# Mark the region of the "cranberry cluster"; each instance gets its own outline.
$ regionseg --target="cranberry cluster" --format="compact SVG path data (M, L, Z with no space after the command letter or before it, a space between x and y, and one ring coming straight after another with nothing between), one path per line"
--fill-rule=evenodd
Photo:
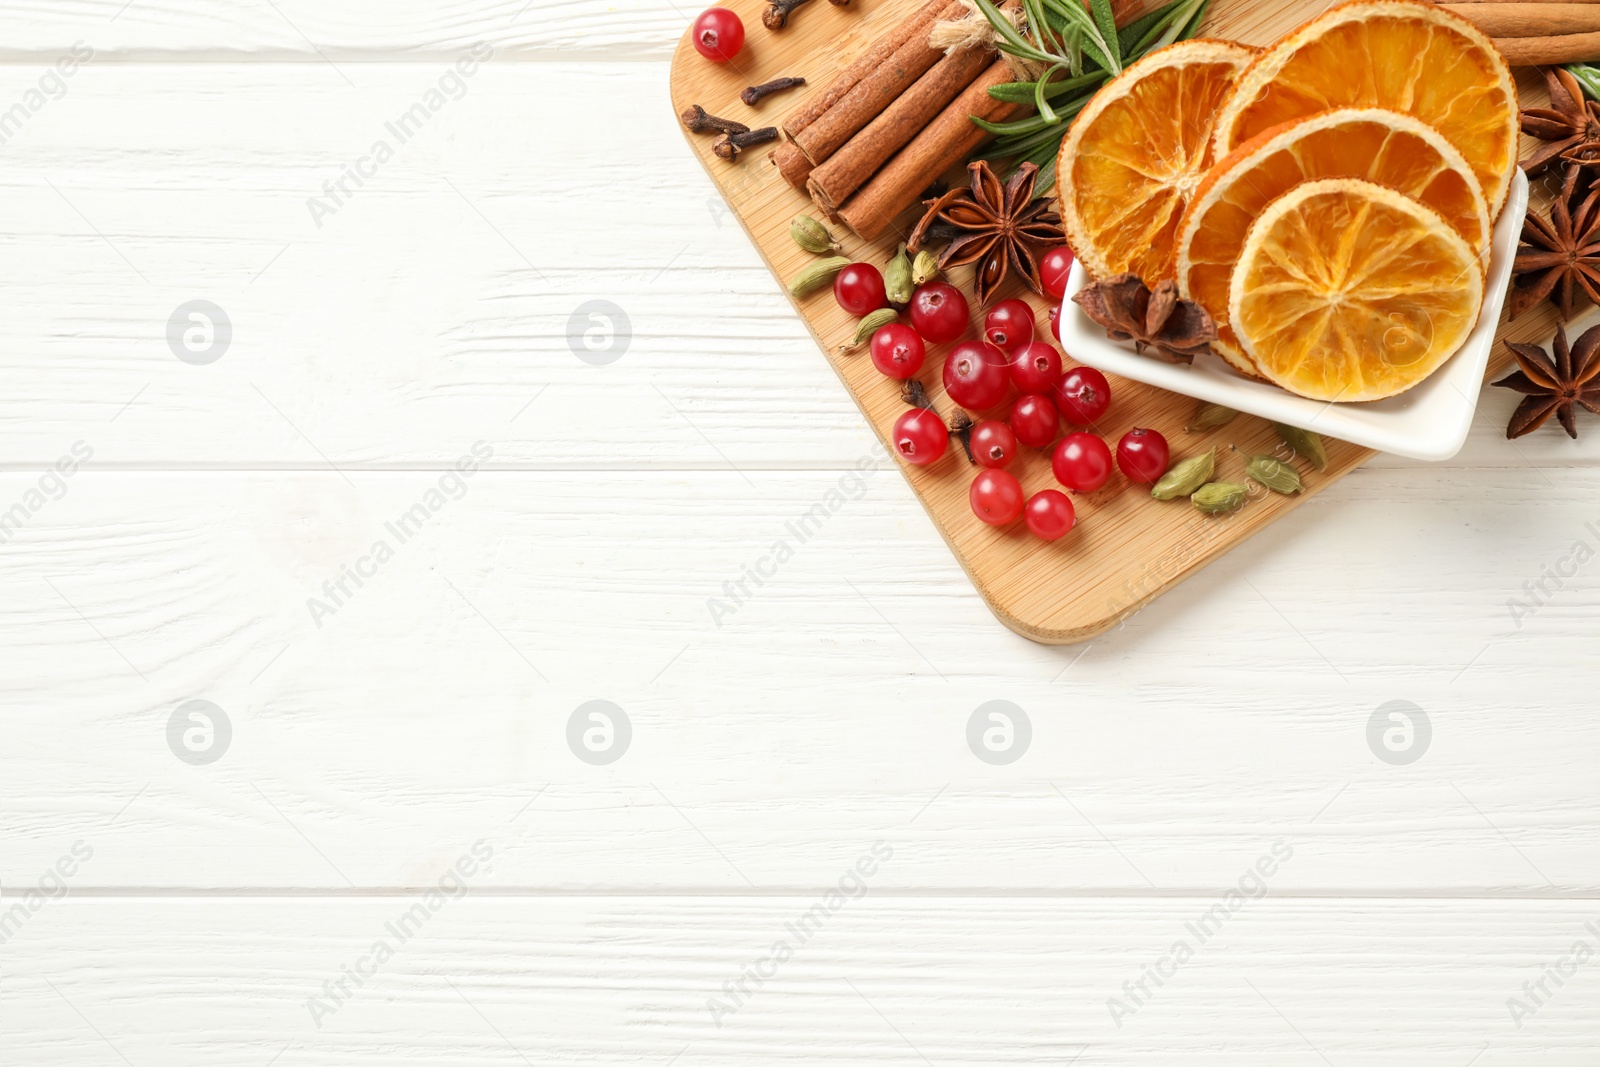
M1017 477L1007 470L1022 446L1052 450L1052 470L1058 482L1071 492L1088 493L1104 487L1113 472L1113 453L1095 429L1111 404L1111 389L1103 373L1089 367L1065 368L1058 348L1036 338L1034 310L1026 301L1008 298L987 313L980 339L962 341L949 352L941 373L946 394L965 410L990 415L956 429L979 470L968 495L974 515L986 523L1001 527L1022 518L1030 532L1049 541L1061 538L1077 521L1071 497L1051 488L1026 496ZM891 323L877 330L870 341L871 360L888 378L908 382L923 370L929 345L956 342L966 333L971 316L968 302L958 288L946 282L931 281L915 289L907 311L911 324ZM938 462L948 450L952 430L934 410L918 406L904 412L895 423L891 439L896 453L908 464L923 466ZM1138 427L1121 437L1114 462L1131 481L1156 483L1168 468L1169 448L1161 433ZM860 317L887 305L883 275L869 264L852 264L837 276L834 295L842 308ZM1062 248L1042 272L1047 294L1060 305L1072 254ZM1060 344L1058 309L1051 312L1052 333ZM1058 439L1063 421L1070 430Z

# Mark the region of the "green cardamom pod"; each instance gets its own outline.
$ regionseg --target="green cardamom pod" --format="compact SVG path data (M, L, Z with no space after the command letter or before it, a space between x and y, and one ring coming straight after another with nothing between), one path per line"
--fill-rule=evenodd
M805 251L819 255L838 250L839 246L825 226L809 215L799 215L791 222L790 233L795 243Z
M1166 473L1153 487L1152 496L1159 500L1170 500L1190 495L1210 480L1215 470L1215 447L1207 452L1179 462L1171 466Z
M832 284L838 274L852 262L848 257L832 257L813 262L802 270L790 283L789 290L791 296L798 299L812 294Z
M1328 462L1326 452L1321 438L1313 432L1280 423L1272 423L1275 429L1284 442L1290 446L1295 452L1306 459L1319 471L1325 470Z
M937 256L929 250L922 250L917 254L913 263L912 278L914 286L920 286L938 277L940 273Z
M909 304L913 293L913 271L905 244L901 244L897 254L889 263L884 273L886 297L889 303L898 307L903 307Z
M1301 480L1296 470L1288 464L1272 456L1261 455L1251 459L1247 466L1247 473L1249 477L1267 488L1277 493L1288 495L1300 492L1302 487Z
M1239 413L1235 410L1215 403L1202 403L1197 409L1191 421L1191 425L1186 428L1189 432L1204 432L1219 428L1231 422Z
M1195 507L1208 514L1219 514L1234 511L1240 507L1247 501L1249 494L1248 487L1242 484L1225 482L1211 482L1201 487L1193 493L1191 500Z
M870 313L859 321L856 332L852 340L840 346L837 350L840 354L846 354L857 350L869 342L872 336L880 329L898 320L898 313L892 308L882 308Z

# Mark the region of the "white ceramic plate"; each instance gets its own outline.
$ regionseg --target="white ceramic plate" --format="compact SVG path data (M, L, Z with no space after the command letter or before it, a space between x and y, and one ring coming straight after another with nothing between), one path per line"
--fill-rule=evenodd
M1460 450L1468 434L1492 350L1528 200L1528 181L1519 168L1512 182L1508 201L1494 229L1484 304L1478 322L1461 348L1428 379L1397 397L1362 403L1329 403L1308 399L1237 374L1217 356L1201 356L1192 366L1174 365L1135 352L1131 343L1114 342L1070 299L1089 282L1081 261L1073 265L1060 318L1062 347L1074 360L1109 373L1384 452L1425 460L1448 460Z

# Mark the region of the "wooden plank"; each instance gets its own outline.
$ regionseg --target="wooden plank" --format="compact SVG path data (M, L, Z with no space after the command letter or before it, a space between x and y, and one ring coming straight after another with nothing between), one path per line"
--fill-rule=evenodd
M1146 493L1117 475L1102 491L1077 497L1079 527L1061 542L1044 542L1019 527L997 530L975 520L967 499L973 471L954 450L935 465L903 470L952 552L998 618L1014 631L1037 642L1060 644L1079 643L1118 624L1122 614L1167 591L1274 521L1303 505L1374 454L1343 442L1329 442L1327 470L1304 477L1305 491L1295 496L1267 495L1224 524L1196 524L1189 509L1154 506ZM896 17L914 9L913 0L878 7L867 24L848 6L794 27L729 69L700 58L687 36L680 43L673 66L672 101L675 112L697 102L718 115L747 115L737 97L741 86L785 74L804 74L817 92ZM778 279L792 278L810 258L787 235L790 219L815 207L759 158L731 165L713 156L710 137L686 134L691 148L706 166ZM880 375L868 359L839 355L834 346L854 332L855 320L824 292L796 302L797 309L881 440L886 441L895 421L907 408L898 384ZM1175 439L1194 411L1195 401L1113 377L1114 405L1097 429L1112 443L1134 426L1152 427ZM1289 0L1269 4L1224 0L1213 5L1202 33L1268 44L1316 12L1318 6ZM844 255L883 265L910 231L920 208L912 208L878 242L845 239ZM1108 610L1114 591L1145 570L1151 556L1181 561L1140 598L1120 611ZM1028 494L1058 486L1044 452L1029 450L1010 468ZM1245 456L1271 451L1279 442L1267 423L1257 421L1234 433ZM935 346L921 378L946 419L956 409L939 384L938 367L951 346ZM1519 340L1540 338L1554 320L1546 309L1521 320L1504 335ZM1043 321L1046 304L1012 279L1007 295L1026 295ZM1219 467L1221 479L1244 481L1241 463ZM732 4L748 20L760 9L760 0ZM1498 370L1510 358L1503 351L1492 365Z
M535 889L764 890L813 884L864 841L887 836L903 848L885 887L1090 892L1224 886L1261 839L1287 834L1302 852L1281 885L1305 892L1546 893L1600 887L1600 819L1591 800L1600 725L1588 714L1596 586L1575 544L1600 545L1600 473L1479 471L1466 486L1426 470L1363 471L1172 597L1082 650L1036 647L995 626L885 462L858 482L833 472L769 475L748 486L735 474L477 473L402 540L391 527L441 487L438 473L77 473L60 485L33 474L0 474L0 517L45 498L1 550L6 839L0 876L24 880L80 835L98 850L78 886L350 888L413 885L439 852L487 835L503 855L498 884ZM1391 700L1413 701L1432 719L1433 739L1420 762L1390 767L1369 749L1368 720ZM580 704L612 700L632 721L632 745L609 766L580 761L566 735ZM209 766L180 762L167 733L177 709L196 698L221 706L233 729L229 748ZM967 735L975 711L994 699L1014 702L1031 721L1031 746L1009 766L980 761ZM336 595L323 588L357 567L367 577Z
M503 54L521 59L664 59L694 13L664 0L469 0L443 8L426 0L399 0L376 7L354 0L314 3L307 0L276 0L266 5L243 0L185 0L159 4L141 0L86 0L68 5L42 0L14 0L6 5L7 38L0 57L13 61L55 56L80 39L107 56L140 61L208 61L227 56L316 64L324 68L322 82L327 89L364 84L367 63L446 56L488 40Z
M1313 901L1278 898L1269 876L1265 896L1208 897L1159 900L893 899L867 875L831 911L820 891L791 897L690 900L653 897L495 899L480 888L494 876L479 872L462 895L437 897L437 912L412 895L367 899L91 899L48 900L7 944L7 1010L0 1031L8 1061L40 1066L97 1063L240 1065L461 1064L624 1064L714 1067L748 1063L1110 1065L1281 1066L1288 1065L1593 1064L1600 991L1592 958L1573 956L1577 944L1600 948L1596 901ZM1535 1009L1515 1021L1507 1004L1515 998ZM1522 983L1543 981L1535 1008ZM373 948L381 939L394 953L380 964ZM1112 997L1134 1009L1112 1021ZM792 944L793 955L776 961L776 942ZM414 906L427 918L399 927ZM342 968L365 971L358 988ZM1178 964L1177 942L1195 953Z

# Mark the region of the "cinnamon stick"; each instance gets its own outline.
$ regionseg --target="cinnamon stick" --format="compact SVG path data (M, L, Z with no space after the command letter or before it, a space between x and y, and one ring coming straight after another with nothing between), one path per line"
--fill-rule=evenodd
M941 58L942 52L929 46L927 35L913 35L817 119L793 136L793 142L813 165L821 164L908 89ZM967 10L956 0L949 0L941 15L952 18L957 17Z
M821 93L808 100L779 126L783 134L791 139L820 117L908 41L918 36L925 41L934 24L949 5L948 0L930 0L926 5L880 38L848 67Z
M776 166L781 176L795 189L805 191L813 168L802 152L792 144L785 143L773 151L769 157Z
M1006 121L1020 110L1022 106L992 99L989 88L1016 78L1004 57L994 62L844 205L839 212L840 219L862 238L873 241L891 227L898 215L917 201L918 196L931 180L962 161L991 136L970 121L972 115L994 122Z
M1497 2L1456 2L1440 4L1442 8L1466 18L1491 37L1502 38L1551 37L1579 33L1600 32L1600 2L1528 2L1524 0L1497 0Z
M991 65L995 54L991 47L966 47L944 57L868 125L812 172L806 186L815 201L826 213L836 214L839 206L931 122L980 75Z
M1552 36L1506 38L1496 37L1494 43L1512 66L1531 66L1600 61L1600 31Z

